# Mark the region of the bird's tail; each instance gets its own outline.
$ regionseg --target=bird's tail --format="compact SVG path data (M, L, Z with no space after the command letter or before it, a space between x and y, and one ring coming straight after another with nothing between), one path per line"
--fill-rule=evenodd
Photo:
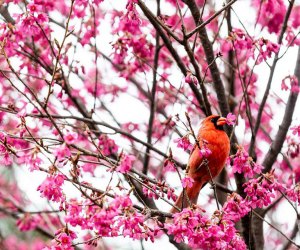
M170 211L170 213L173 213L180 212L182 209L188 207L193 204L196 204L200 191L204 184L204 183L197 181L195 181L192 187L188 187L184 189L178 197L174 205ZM179 212L175 207L177 207L181 210Z

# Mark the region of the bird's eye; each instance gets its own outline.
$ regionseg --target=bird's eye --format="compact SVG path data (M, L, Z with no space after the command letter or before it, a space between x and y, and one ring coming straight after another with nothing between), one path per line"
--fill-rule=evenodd
M213 117L211 120L211 122L215 125L216 125L218 120L220 117L221 116L215 116L217 117Z
M211 119L212 124L213 123L216 123L218 119L218 117L215 117Z

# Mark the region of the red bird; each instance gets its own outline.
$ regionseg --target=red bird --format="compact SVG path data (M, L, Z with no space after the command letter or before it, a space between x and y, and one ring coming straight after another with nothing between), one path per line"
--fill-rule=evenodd
M197 139L199 141L199 145L195 145L189 159L188 166L188 171L187 175L194 180L192 187L186 187L184 196L182 191L175 204L175 206L181 209L189 206L189 204L196 204L198 199L199 193L202 187L213 178L217 176L222 170L224 166L230 151L230 142L228 137L224 130L224 126L226 122L226 118L215 115L211 115L203 120L201 124L200 128L198 132ZM199 146L202 149L208 149L212 152L206 157L200 153ZM178 212L178 210L173 207L170 212L173 213ZM209 167L210 171L208 171L207 166Z

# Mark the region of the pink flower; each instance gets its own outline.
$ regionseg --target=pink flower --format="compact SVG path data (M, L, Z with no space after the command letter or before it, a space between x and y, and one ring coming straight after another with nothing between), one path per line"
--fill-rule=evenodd
M128 237L135 239L149 239L154 242L154 237L161 234L161 229L154 225L151 229L145 222L145 216L136 212L133 208L133 204L131 200L128 196L116 196L114 200L101 209L95 206L91 206L90 205L87 218L91 222L86 224L91 226L89 229L95 230L100 236L104 236L115 237L121 234Z
M262 0L253 0L252 3L255 7L259 16L258 17L258 21L262 26L263 27L267 27L269 32L272 33L272 32L277 33L279 32L282 24L284 20L284 16L286 12L286 8L285 4L283 0L266 0L262 2L260 1Z
M211 155L212 151L210 150L208 146L208 142L206 140L202 140L202 142L203 142L201 147L199 151L200 156L206 158L210 155Z
M296 126L295 126L291 128L293 135L296 135L300 137L300 125Z
M177 197L175 193L175 190L172 188L168 188L167 193L167 198L169 199L173 199L171 200L176 201Z
M199 83L196 77L190 72L188 72L185 78L185 82L189 84L199 85L197 84Z
M166 159L164 163L164 167L166 171L170 171L172 172L176 171L176 169L175 165L173 161L169 159Z
M27 165L29 165L29 170L32 172L36 170L39 170L40 165L43 163L43 160L36 155L38 154L31 154L31 155L27 157L26 162Z
M0 159L0 163L6 166L8 166L12 165L12 160L8 152L5 152L3 156L0 156L1 157Z
M62 144L56 148L53 154L55 155L53 156L56 156L58 161L64 160L64 159L69 157L71 156L71 152L67 145L64 143Z
M223 52L227 53L230 49L234 50L240 55L244 55L245 53L247 58L253 57L254 53L254 48L252 39L242 30L240 29L234 29L230 34L230 36L223 42L222 47L222 52Z
M69 250L74 249L72 245L72 240L76 239L77 237L76 233L68 228L59 228L55 233L56 238L56 242L58 245L54 247L55 250L58 246L59 248L60 249L64 249Z
M294 76L289 75L291 76L287 76L282 80L281 87L282 90L288 90L290 89L291 91L296 93L300 91L300 87L299 86L297 77L293 75ZM288 80L288 84L287 82Z
M39 224L40 220L37 216L34 216L29 214L25 214L24 216L17 220L17 225L20 231L27 231L34 230L38 224Z
M230 157L233 159L233 165L232 165L234 174L235 173L244 173L245 177L249 177L251 178L256 174L262 173L261 172L262 166L253 161L252 159L244 149L243 147L239 147L237 151L236 155Z
M41 185L38 186L37 190L41 193L41 197L45 197L49 200L56 202L60 202L64 201L64 197L63 195L61 186L63 185L65 179L63 175L59 174L54 176L51 175L46 178Z
M100 149L105 156L108 156L114 154L118 152L118 147L115 142L114 140L110 139L107 135L103 134L99 136L99 141L98 145Z
M300 185L299 183L293 188L291 188L286 191L286 195L294 202L297 202L299 207L300 203Z
M243 185L245 187L244 191L247 195L247 200L249 205L253 208L258 208L256 207L262 208L263 206L267 206L271 204L272 200L270 199L275 198L274 191L281 190L283 189L282 185L277 182L276 182L273 171L272 173L268 173L264 174L257 179L252 179Z
M135 131L137 131L141 128L139 128L139 124L131 122L126 123L122 124L122 128L126 131L130 132L131 133Z
M127 11L126 15L125 15L127 22L134 25L137 24L141 24L142 21L140 19L138 13L136 9L136 6L137 0L128 0L126 7Z
M61 234L60 234L59 238L58 238L60 242L62 247L64 248L62 249L71 249L72 241L71 237L66 234L67 233L63 233Z
M159 195L151 190L147 187L143 186L142 190L146 197L147 196L148 198L152 198L157 200L159 199ZM155 190L155 187L152 186L151 188ZM148 185L149 187L149 183L147 183Z
M73 132L68 131L64 136L64 139L67 144L71 144L76 143L78 138L78 134Z
M135 162L135 157L132 155L123 155L121 159L120 165L118 166L117 171L121 172L122 173L127 173L132 167L134 160Z
M226 118L226 121L227 125L232 126L235 124L236 120L236 116L234 114L230 113L229 113Z
M193 185L194 181L191 177L185 176L187 177L182 178L182 180L181 180L183 188L191 188Z
M250 207L247 201L242 198L241 196L236 193L231 193L227 198L227 203L226 201L223 207L223 210L225 213L226 218L231 220L232 221L236 222L238 221L247 214L249 213L250 209Z
M300 152L300 145L295 138L288 136L287 139L288 147L287 154L292 158L297 158ZM299 137L298 127L297 126L290 129L293 130L293 134L297 134L297 132Z
M39 11L40 7L39 9L40 6L37 5L32 3L30 3L27 5L27 9L31 12L33 13Z
M265 61L272 56L272 53L274 53L274 54L278 52L280 47L279 45L268 40L263 38L262 38L258 40L257 43L259 47L259 51L260 53L257 62L257 64L262 63L260 62Z
M203 215L202 211L196 210L185 209L181 212L173 214L173 220L171 224L165 223L165 227L168 231L168 234L174 235L174 240L179 243L180 242L187 242L192 248L201 249L230 249L243 250L247 249L245 244L241 238L238 234L234 226L234 223L229 220L224 219L218 214L214 215L215 219L209 219L207 216Z
M181 138L176 139L173 141L177 143L177 147L182 148L186 151L187 150L191 151L193 149L193 145L190 143L188 135L185 136Z

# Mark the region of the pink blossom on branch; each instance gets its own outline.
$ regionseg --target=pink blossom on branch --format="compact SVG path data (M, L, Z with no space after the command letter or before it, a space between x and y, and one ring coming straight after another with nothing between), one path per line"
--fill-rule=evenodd
M298 136L299 138L300 136L300 125L296 126L295 126L291 128L293 134Z
M236 120L236 116L234 114L230 113L226 116L226 121L227 125L232 126L235 124Z
M33 230L37 227L40 222L40 218L37 216L36 215L24 214L24 216L17 220L17 225L20 231L28 231Z
M239 195L235 193L233 193L227 197L227 200L223 206L223 209L222 209L225 213L226 218L230 219L231 221L236 222L249 213L251 208L248 201L245 199L244 199Z
M191 188L193 185L194 180L190 177L186 176L187 177L182 178L182 180L181 180L183 188Z
M272 56L272 54L278 53L280 46L279 45L268 40L263 38L262 38L257 41L257 44L259 48L259 54L257 62L257 64L262 63L260 62L265 61Z
M98 145L101 151L105 156L109 156L118 152L118 147L113 139L109 138L107 135L103 134L101 136L100 134Z
M136 4L139 2L136 0L128 0L126 7L127 11L126 15L125 16L128 22L133 24L135 23L140 24L141 22L139 15L136 9Z
M188 135L185 136L181 138L176 139L173 141L177 143L177 147L184 149L185 151L189 150L190 151L192 150L194 146L191 143L189 139Z
M300 203L300 183L296 184L295 186L290 188L286 190L286 194L293 202L297 202L299 207Z
M235 228L233 223L229 220L223 220L221 214L216 214L214 219L212 220L202 213L202 211L198 210L183 209L183 211L179 213L173 214L173 222L169 224L165 224L165 228L168 230L168 234L174 235L174 240L177 242L184 242L188 243L191 247L195 248L206 249L232 249L243 250L247 249L246 245L237 232Z
M267 0L262 2L259 0L253 0L252 3L258 11L256 12L258 16L257 17L258 21L262 26L263 27L267 27L269 32L272 33L278 33L284 20L284 16L286 12L286 8L285 4L283 0L277 0L275 1L271 0Z
M262 167L262 166L253 161L253 160L245 150L243 147L238 147L238 149L235 155L231 156L230 156L232 164L233 172L236 173L242 173L246 176L244 177L248 177L252 178L255 174L257 174L261 173Z
M212 153L212 151L210 150L208 141L207 141L203 139L202 138L198 145L197 144L193 147L197 147L199 150L199 154L201 158L205 158L209 157Z
M67 144L71 144L76 143L78 138L78 134L74 132L68 131L67 131L64 136L64 139Z
M168 171L174 172L176 169L176 167L173 160L170 160L169 158L165 160L164 165L165 170Z
M190 72L188 72L186 77L185 78L185 82L189 84L199 85L197 84L199 83L196 77Z
M256 207L262 208L262 207L270 205L272 201L272 198L275 198L275 191L283 190L283 186L279 183L277 182L275 178L274 171L272 171L272 172L264 174L256 179L252 179L247 182L243 185L245 189L244 190L244 191L247 195L247 199L249 202L248 204L253 208L258 208Z
M55 150L53 154L55 155L53 156L56 156L58 161L61 161L71 156L71 152L68 145L64 143L62 144L58 147Z
M123 154L121 157L120 163L117 169L117 171L121 172L122 173L127 173L133 166L134 161L136 160L135 156L131 155L127 155Z
M65 199L64 195L62 191L62 186L64 182L65 178L63 175L59 174L58 175L48 176L46 178L42 183L37 189L41 194L41 197L44 197L48 199L49 201L60 202L64 201Z
M281 83L281 89L284 90L291 90L291 91L296 93L300 91L300 86L299 88L298 80L296 76L288 76L284 78Z

